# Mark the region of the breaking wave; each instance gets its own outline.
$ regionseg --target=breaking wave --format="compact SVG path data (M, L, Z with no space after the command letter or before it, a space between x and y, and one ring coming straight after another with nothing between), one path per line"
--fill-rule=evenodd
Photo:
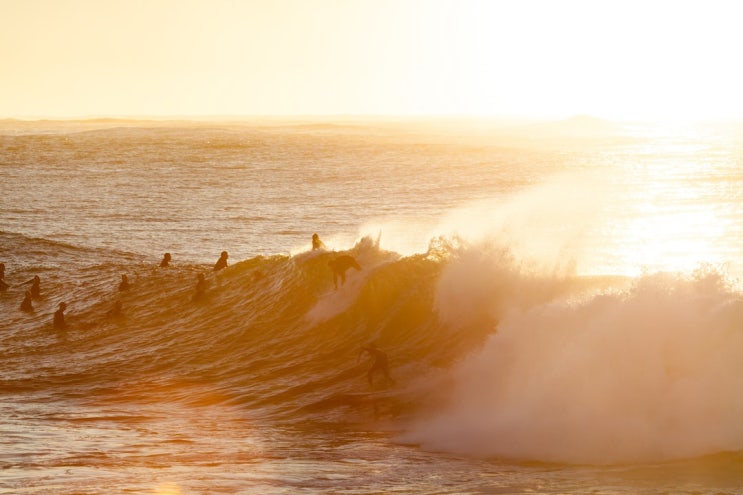
M343 253L355 256L363 270L349 272L346 284L335 291L327 262L342 253L324 250L245 259L215 274L208 265L173 263L169 269L156 268L158 261L127 253L87 249L0 232L9 290L2 292L0 392L22 392L81 400L166 403L176 401L195 407L226 404L275 421L369 421L370 410L392 423L401 442L470 455L570 463L627 463L706 455L743 449L743 298L721 272L703 267L691 275L652 273L635 279L575 276L568 268L544 274L515 259L508 247L485 241L475 246L453 239L434 239L426 253L407 256L384 250L367 237ZM367 362L357 360L360 346L372 342L388 353L395 385L366 384ZM27 280L37 274L42 278L42 296L31 315L18 310ZM50 318L60 301L68 303L66 333L53 331ZM196 275L204 272L209 284L204 298L193 300ZM124 293L116 289L121 275L126 273L133 287ZM121 315L108 313L117 301L121 301Z

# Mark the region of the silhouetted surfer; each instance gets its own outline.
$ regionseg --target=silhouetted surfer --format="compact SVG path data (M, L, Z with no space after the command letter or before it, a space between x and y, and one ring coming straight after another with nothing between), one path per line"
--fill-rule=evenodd
M32 297L32 296L31 292L27 290L25 293L24 298L21 304L20 305L20 309L23 311L29 312L33 312Z
M388 383L395 383L390 376L389 371L388 358L386 353L377 348L375 344L372 343L367 346L362 346L357 361L362 356L364 352L368 353L373 360L371 365L367 372L367 377L369 385L372 386L374 373L379 371L383 373L384 377Z
M54 313L53 324L54 328L58 330L65 330L66 328L65 317L64 312L67 306L65 302L60 302L58 307L60 308Z
M199 299L204 295L206 288L206 282L205 277L203 273L199 273L197 276L197 281L195 291L193 298L194 302Z
M162 261L161 259L160 266L161 268L165 268L169 266L169 262L171 261L171 254L169 253L164 253Z
M5 273L5 265L4 263L0 263L0 291L5 291L10 286L4 281Z
M130 285L128 281L128 278L126 274L122 274L121 277L121 281L119 285L119 291L127 291L130 287Z
M37 274L33 278L24 283L25 284L32 283L30 290L31 294L34 299L40 299L40 278Z
M345 273L349 268L353 268L360 272L361 268L355 259L348 255L342 255L328 262L328 265L333 272L334 289L338 289L338 282L339 278L342 286L346 282Z
M214 268L213 268L215 272L227 267L227 263L228 255L227 251L222 251L220 257L216 263L215 262Z
M318 234L314 233L312 236L312 250L321 249L325 249L325 245L324 244L320 239Z

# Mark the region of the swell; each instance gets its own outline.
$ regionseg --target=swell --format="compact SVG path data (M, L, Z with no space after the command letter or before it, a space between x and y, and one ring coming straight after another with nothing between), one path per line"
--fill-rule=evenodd
M214 273L210 265L177 264L161 270L150 260L123 253L101 252L5 234L2 259L18 262L24 253L40 253L33 263L6 263L11 288L0 294L3 316L0 331L0 393L34 392L79 400L161 403L180 402L195 407L222 405L240 408L252 415L293 423L366 421L376 413L394 421L402 442L471 455L573 463L630 463L696 457L743 450L743 433L738 419L743 412L743 344L741 294L720 272L706 267L693 275L647 274L637 279L575 277L568 272L540 274L514 259L507 247L435 240L427 253L404 257L381 249L367 237L346 252L311 251L291 256L254 257ZM366 384L367 360L358 361L360 346L373 342L388 354L394 385ZM24 278L41 272L42 296L33 315L18 311ZM355 256L363 270L349 270L346 283L335 291L328 262L343 253ZM51 329L51 315L61 299L68 303L68 331L61 333ZM202 272L209 284L203 298L194 301L196 278ZM122 272L128 274L132 288L124 293L116 289ZM117 300L122 304L121 316L107 315Z
M25 285L16 282L0 297L5 315L1 340L5 357L2 366L1 390L53 390L55 394L78 396L105 395L112 400L183 401L198 404L222 402L260 409L290 419L334 408L334 399L347 393L368 391L365 376L367 362L356 360L361 345L374 341L390 355L394 378L402 381L428 367L449 364L493 329L492 324L476 329L467 337L439 323L434 308L434 287L443 265L441 260L423 254L406 258L381 250L367 238L345 253L354 255L364 269L349 272L346 284L334 291L328 261L341 253L318 251L291 256L258 257L236 263L215 274L208 265L176 265L163 269L130 254L98 251L3 233L8 249L0 253L8 266L6 280L20 281L39 273L42 279L42 300L34 301L35 311L30 315L17 310ZM68 330L64 334L51 329L52 314L60 301L66 301ZM193 301L196 275L204 272L209 286L203 299ZM121 274L127 274L132 288L122 293L117 288ZM121 315L107 315L117 301L121 302Z

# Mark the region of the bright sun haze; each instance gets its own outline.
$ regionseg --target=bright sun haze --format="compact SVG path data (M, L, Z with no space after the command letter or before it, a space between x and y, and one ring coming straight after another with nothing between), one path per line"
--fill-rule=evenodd
M121 1L76 0L3 2L0 20L0 48L3 59L0 117L319 115L484 115L550 118L587 113L607 118L743 118L743 100L737 96L743 80L737 52L743 42L736 2L596 1L398 0L183 0Z

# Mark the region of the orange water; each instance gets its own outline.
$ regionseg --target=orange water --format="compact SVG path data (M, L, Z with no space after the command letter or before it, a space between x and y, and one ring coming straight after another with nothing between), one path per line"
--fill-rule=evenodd
M0 489L8 493L652 493L735 493L741 485L743 354L739 329L743 312L738 284L742 241L740 141L734 129L665 129L631 126L609 135L569 135L540 127L506 129L375 123L260 125L119 122L4 124L0 170L0 256L10 288L0 294ZM366 385L367 360L357 360L360 345L373 340L389 354L395 385ZM354 256L362 267L336 292L327 265L341 251ZM31 315L17 309L32 276L42 278L42 296ZM51 316L60 301L68 303L66 333L51 329ZM192 301L197 273L207 274L206 298ZM230 252L229 268L216 274L210 269L222 249ZM318 232L329 250L309 252L311 233ZM122 294L117 289L121 274L128 274L133 289ZM164 251L174 254L170 269L156 269ZM122 317L106 316L116 301L122 301Z

